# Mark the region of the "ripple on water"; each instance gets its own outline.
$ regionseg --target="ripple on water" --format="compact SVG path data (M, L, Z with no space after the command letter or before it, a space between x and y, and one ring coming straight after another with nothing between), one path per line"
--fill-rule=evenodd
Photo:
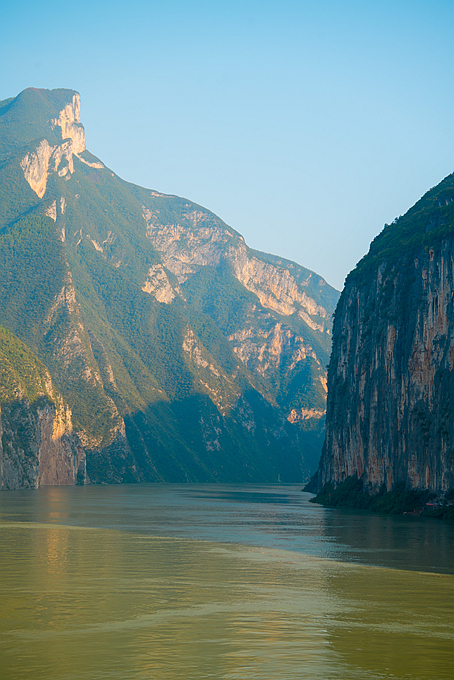
M399 678L432 680L452 678L454 665L454 576L355 565L286 550L162 537L105 529L83 529L73 526L9 522L0 526L0 571L2 582L2 616L0 622L0 651L3 680L85 680L108 679L195 680L199 678L281 680L304 678L314 680Z

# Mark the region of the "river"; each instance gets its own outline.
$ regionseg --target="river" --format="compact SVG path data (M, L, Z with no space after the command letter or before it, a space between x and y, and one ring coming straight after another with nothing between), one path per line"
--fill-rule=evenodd
M53 487L0 493L0 677L4 680L197 680L208 678L223 680L366 680L371 679L442 680L454 678L454 523L411 517L385 517L320 507L309 503L310 496L294 485L126 485L93 487Z

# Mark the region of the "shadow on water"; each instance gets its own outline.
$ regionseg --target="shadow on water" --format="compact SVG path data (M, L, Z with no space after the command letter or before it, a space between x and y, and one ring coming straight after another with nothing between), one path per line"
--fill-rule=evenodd
M44 522L129 531L158 536L176 537L279 548L359 564L444 573L454 573L454 522L404 516L383 516L365 512L331 509L310 503L311 494L301 492L301 485L197 485L151 484L139 485L73 487L45 487L33 490L0 493L0 516L3 520Z
M454 663L454 577L442 572L452 570L453 524L444 522L353 513L314 506L297 486L219 486L134 485L110 487L56 488L0 493L0 569L3 596L0 623L0 666L4 680L24 680L32 675L37 680L198 680L205 677L217 680L385 680L451 680ZM396 567L392 569L375 568L373 564Z
M348 546L351 558L360 563L402 569L444 573L454 573L454 521L440 521L435 519L404 516L377 515L370 513L361 513L357 511L335 510L325 514L324 529L326 536L336 544Z

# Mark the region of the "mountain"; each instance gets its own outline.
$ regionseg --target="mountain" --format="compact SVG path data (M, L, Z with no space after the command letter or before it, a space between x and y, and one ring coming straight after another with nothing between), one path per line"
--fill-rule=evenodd
M318 275L290 261L249 249L240 235L207 209L183 199L126 183L86 149L84 129L80 121L80 96L72 90L29 90L0 103L0 323L22 340L47 368L58 391L71 410L74 430L86 454L88 480L97 483L148 481L276 481L302 481L315 469L321 448L326 400L326 368L331 344L331 315L339 294Z
M0 329L0 489L36 488L41 485L85 483L85 457L83 449L72 430L71 412L53 385L48 371L26 346L4 328Z
M432 189L404 215L385 227L372 243L369 252L348 276L335 313L332 353L328 377L327 433L319 469L310 486L317 492L326 484L337 487L353 476L363 483L364 491L370 494L396 489L425 490L442 496L454 486L454 175L450 175Z

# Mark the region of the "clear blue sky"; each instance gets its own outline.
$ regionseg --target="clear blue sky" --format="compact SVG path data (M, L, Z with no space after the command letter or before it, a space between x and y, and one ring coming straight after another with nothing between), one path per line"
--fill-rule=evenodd
M47 88L66 87L80 91L82 99L82 120L86 129L87 147L123 178L160 191L184 196L211 209L244 236L250 246L292 259L324 276L333 285L340 289L347 274L368 249L371 239L389 222L407 210L421 195L454 169L454 0L376 0L246 1L107 1L70 3L16 0L0 8L0 100L15 95L28 86Z

